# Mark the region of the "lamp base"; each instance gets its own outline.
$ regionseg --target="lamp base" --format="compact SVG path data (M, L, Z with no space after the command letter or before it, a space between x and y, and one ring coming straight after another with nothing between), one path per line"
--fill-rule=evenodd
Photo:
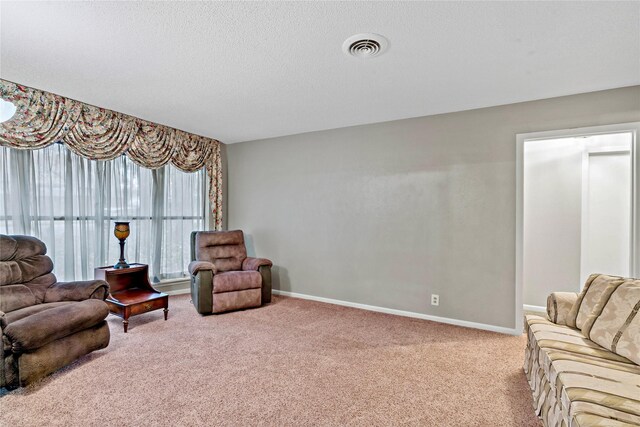
M120 257L118 263L115 264L113 268L116 269L130 268L129 264L126 263L125 258L124 249L125 241L127 236L126 236L122 238L119 238L120 251Z
M124 260L121 260L112 267L115 269L131 268L129 267L131 266L124 261Z

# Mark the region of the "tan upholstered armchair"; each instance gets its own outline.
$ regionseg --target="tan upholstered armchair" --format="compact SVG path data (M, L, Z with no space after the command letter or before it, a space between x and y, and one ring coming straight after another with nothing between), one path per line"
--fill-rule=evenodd
M272 262L266 259L247 257L243 233L240 229L233 231L196 231L191 233L191 257L192 261L189 265L189 271L191 275L191 294L193 303L200 314L220 313L233 310L255 307L271 302L271 270Z
M0 235L0 324L3 342L0 352L0 387L12 388L22 386L41 378L93 351L107 346L111 338L106 320L109 310L104 300L108 294L108 284L100 280L60 283L52 272L54 264L46 254L46 245L34 237Z

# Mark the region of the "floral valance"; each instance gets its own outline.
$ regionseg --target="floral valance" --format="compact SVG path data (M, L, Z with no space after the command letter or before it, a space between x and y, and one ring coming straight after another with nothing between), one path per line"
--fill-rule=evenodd
M39 149L60 141L78 155L94 160L111 160L124 153L133 161L141 166L154 169L170 163L186 172L194 172L206 167L209 181L209 198L215 221L215 228L219 230L222 224L222 184L220 146L219 141L189 133L106 109L100 108L47 92L20 85L0 79L0 98L13 103L17 110L12 118L0 124L0 144L19 149Z

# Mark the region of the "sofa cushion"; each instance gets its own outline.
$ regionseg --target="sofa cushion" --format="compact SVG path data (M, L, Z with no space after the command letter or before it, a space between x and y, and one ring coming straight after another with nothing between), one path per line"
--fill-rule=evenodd
M631 364L632 362L625 358L605 349L583 336L580 331L564 326L554 324L546 319L538 316L527 316L528 321L532 321L529 325L536 338L538 346L545 349L556 350L574 354L581 356L587 356L599 359L620 362L626 364ZM539 323L532 320L535 318L539 319Z
M0 311L9 312L36 304L36 298L32 292L27 286L20 284L8 285L0 286Z
M52 272L53 268L53 262L47 255L35 255L30 257L7 261L0 261L0 285L14 284L19 283L28 282L38 277Z
M83 301L65 304L32 314L15 321L11 321L3 331L5 337L9 340L10 350L14 353L21 353L38 348L48 343L96 325L106 318L109 312L108 307L103 301L92 299Z
M44 302L46 290L58 281L56 277L53 273L49 273L44 275L39 276L28 282L20 283L29 288L35 297L38 304Z
M45 255L47 251L46 245L40 240L32 236L16 235L0 235L0 261L6 261L20 259L30 257L36 255Z
M611 282L600 294L599 300L592 309L590 314L588 315L580 328L584 336L588 337L590 336L590 332L595 322L601 314L608 301L611 296L620 285L624 283L624 281L616 281Z
M581 329L594 308L599 301L603 292L609 287L615 287L624 281L622 277L599 274L592 274L586 281L582 291L579 295L577 300L566 319L566 324L571 327L575 327Z
M230 271L228 272L218 273L213 276L213 293L219 293L242 290L260 288L262 279L260 273L256 271Z
M589 335L590 339L613 352L640 364L640 313L640 280L628 280L621 284L609 295L603 294L603 300L599 304L602 308L600 313L593 323Z
M628 358L636 363L640 365L640 315L637 314L640 307L636 303L635 310L636 316L629 322L627 327L622 331L616 347L616 353Z

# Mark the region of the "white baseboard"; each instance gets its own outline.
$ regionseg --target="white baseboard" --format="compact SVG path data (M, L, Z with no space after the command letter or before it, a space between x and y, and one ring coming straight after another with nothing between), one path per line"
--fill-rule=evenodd
M190 289L177 289L179 290L175 290L163 291L163 292L171 296L172 295L177 295L188 294L190 293Z
M190 293L190 279L176 279L174 280L169 280L156 283L152 285L157 291L165 293L169 295L175 295L186 294Z
M492 325L484 324L461 320L441 317L419 313L382 307L363 304L309 295L292 292L278 290L274 289L271 293L278 295L303 299L343 306L383 313L426 320L459 326L495 332L512 335L520 335L515 328L508 328Z
M540 306L531 305L523 304L523 310L538 313L542 313L546 314L546 307Z

